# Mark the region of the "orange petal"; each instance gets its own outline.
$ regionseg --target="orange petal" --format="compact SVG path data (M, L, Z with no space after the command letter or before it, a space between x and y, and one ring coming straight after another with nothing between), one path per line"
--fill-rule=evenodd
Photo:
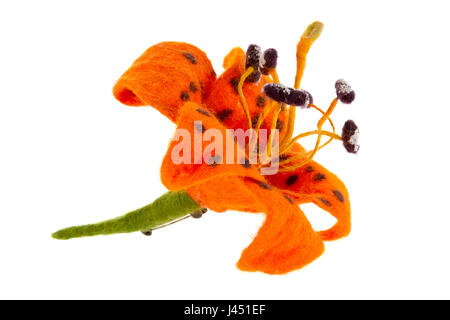
M238 151L245 155L242 149L235 143L231 138L231 145L223 144L223 148L215 154L221 158L223 164L212 165L204 161L202 156L200 164L194 164L195 157L192 151L189 156L189 163L182 163L176 164L173 160L172 155L179 142L174 140L170 144L161 168L161 181L168 189L174 191L183 189L202 206L218 212L229 210L234 210L255 212L263 209L255 199L253 195L242 182L242 177L251 177L264 181L257 168L246 163L241 164L237 163L238 157ZM206 109L194 103L186 103L180 111L177 130L184 129L189 133L191 148L195 149L195 134L201 134L194 126L194 122L200 121L204 129L218 129L224 138L228 133L223 125ZM226 159L233 151L233 163L227 164ZM201 148L196 147L203 153L208 144L203 142Z
M211 64L205 53L193 45L179 42L162 42L151 47L144 52L120 78L113 89L114 96L121 102L130 106L141 106L150 105L154 107L174 122L177 116L178 110L186 101L201 103L203 97L208 93L215 78L215 74Z
M282 274L300 268L313 261L323 253L324 247L322 240L312 228L305 216L298 206L275 189L262 187L259 183L246 178L245 183L250 190L251 190L266 213L266 219L264 224L253 241L243 252L237 265L241 270L250 271L261 271L272 274Z
M226 69L230 68L238 61L242 62L245 61L245 52L239 47L235 47L228 53L224 59L223 64L223 68Z
M180 132L187 132L188 142L191 146L188 150L187 161L174 161L174 156L181 155L185 156L184 151L180 152L179 147L184 138L177 140L173 139L169 146L168 150L162 164L161 173L161 179L163 184L170 190L177 190L182 189L199 184L213 177L226 176L247 176L256 178L260 177L259 171L256 167L238 163L238 160L245 159L245 153L235 142L231 132L227 132L225 127L205 108L194 103L188 102L180 109L177 126L176 138ZM203 156L206 150L215 140L211 142L205 141L200 145L196 143L196 138L202 140L211 128L215 130L225 139L228 135L229 143L221 139L223 145L218 147L212 155L215 159L208 159ZM199 154L200 163L195 163L196 158L195 153ZM230 158L229 162L226 158Z
M161 174L162 183L171 190L178 190L183 189L202 206L207 207L215 211L236 210L254 212L265 212L267 216L265 223L252 243L243 253L238 265L240 269L250 271L262 271L268 273L285 273L301 267L318 257L323 251L323 244L320 238L314 231L298 207L289 199L283 196L280 192L268 185L255 167L241 164L219 164L211 165L204 161L200 164L175 164L172 157L172 153L178 145L179 141L172 141L162 165ZM214 128L226 135L225 127L211 114L206 110L193 103L186 103L180 111L178 119L178 129L184 129L190 133L189 138L193 147L195 130L200 131ZM227 153L238 148L233 140L233 148L224 146L216 155L225 160ZM203 128L194 127L194 121L201 121ZM208 145L203 144L203 152ZM193 154L189 159L193 161Z
M265 176L269 183L284 191L287 194L297 203L303 203L312 202L332 215L337 219L336 224L328 230L320 231L319 233L323 240L333 240L341 238L348 235L351 229L350 208L350 202L348 192L343 182L335 175L313 160L305 165L289 172L281 172L275 175L269 176ZM297 152L304 149L299 145L294 148Z

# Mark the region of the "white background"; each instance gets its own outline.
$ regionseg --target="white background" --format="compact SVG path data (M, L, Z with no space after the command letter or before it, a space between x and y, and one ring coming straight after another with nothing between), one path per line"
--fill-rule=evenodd
M450 223L448 177L449 56L448 36L450 25L446 1L196 1L4 1L0 6L0 298L185 298L281 299L350 298L450 298L450 267L448 227ZM346 119L354 119L361 130L361 149L357 157L346 153L340 143L334 143L318 155L317 160L339 176L347 184L352 200L353 231L348 238L326 244L324 255L303 269L281 276L242 272L234 266L241 252L250 242L264 219L264 215L238 212L210 213L200 220L188 220L157 232L147 238L138 233L61 241L53 240L49 235L61 227L98 221L116 216L149 203L166 191L159 179L160 164L175 126L152 108L132 108L121 105L111 94L114 83L133 61L148 47L163 40L187 41L206 51L217 72L221 73L223 56L234 46L246 47L251 43L277 48L279 53L279 73L283 83L292 85L295 72L295 46L305 27L315 19L326 24L323 34L310 51L303 87L312 92L318 105L325 108L334 96L334 80L343 77L353 85L357 97L353 105L339 105L333 118L340 129ZM311 204L302 208L317 228L328 227L334 221ZM318 116L312 110L301 112L296 125L296 132L313 129Z

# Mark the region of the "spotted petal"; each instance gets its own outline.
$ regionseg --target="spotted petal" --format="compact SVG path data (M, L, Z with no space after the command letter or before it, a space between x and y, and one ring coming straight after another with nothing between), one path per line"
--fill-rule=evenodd
M175 140L170 143L169 149L163 161L161 172L161 180L166 187L173 191L183 189L202 206L207 207L215 211L235 210L253 212L265 212L266 220L253 241L243 253L238 263L240 269L248 271L262 271L268 273L285 273L299 268L312 261L323 253L323 243L319 236L314 231L304 215L291 198L285 196L275 188L269 185L257 169L247 163L239 164L213 163L206 159L198 164L181 163L177 164L173 162L173 154L178 152L176 148L180 142ZM193 103L186 103L180 111L177 124L178 130L183 129L190 133L191 145L195 144L194 135L202 132L206 134L206 129L216 129L225 136L227 134L226 129L216 118L205 109ZM226 159L228 152L237 151L238 145L233 141L232 147L223 146L215 155L215 160ZM194 122L201 122L202 126L195 126ZM202 145L202 154L207 146L208 145ZM193 155L189 155L191 160L195 160Z
M114 96L121 102L130 106L153 106L171 120L175 122L179 108L187 101L200 103L209 91L215 79L215 74L210 61L204 52L192 45L180 42L162 42L151 47L141 55L121 77L117 82L113 90Z
M350 211L350 202L347 190L343 182L335 175L313 160L305 165L289 172L281 172L275 175L266 177L270 184L282 190L288 195L298 204L311 202L333 215L337 220L334 226L327 230L321 231L319 233L323 240L335 240L348 235L351 228ZM305 150L298 144L294 146L290 156L296 156Z

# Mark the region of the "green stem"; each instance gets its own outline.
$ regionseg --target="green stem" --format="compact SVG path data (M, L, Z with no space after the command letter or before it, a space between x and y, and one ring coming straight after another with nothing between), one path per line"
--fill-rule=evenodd
M105 235L117 233L126 233L149 229L160 226L167 223L180 218L201 209L197 202L192 199L186 192L182 191L176 192L167 192L152 203L139 209L132 211L122 216L109 220L93 224L71 227L60 230L52 234L52 238L65 240L78 237L100 235Z

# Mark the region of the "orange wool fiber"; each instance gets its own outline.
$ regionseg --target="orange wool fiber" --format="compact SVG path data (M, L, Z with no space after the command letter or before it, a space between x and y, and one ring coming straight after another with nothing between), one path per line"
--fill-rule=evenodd
M284 193L292 198L295 203L299 204L312 202L324 210L328 212L337 219L336 225L327 230L318 232L322 239L327 241L334 240L347 236L350 232L351 227L350 204L348 192L342 181L335 175L314 161L310 161L305 165L289 172L279 172L278 174L265 176L270 184L283 190ZM295 144L290 151L289 156L294 156L299 154L305 150L299 144Z
M191 44L176 42L162 42L151 47L143 53L121 77L114 86L113 93L116 98L125 105L134 106L153 106L172 121L176 120L178 110L185 101L190 101L201 103L202 99L209 91L216 77L210 61L204 52Z
M306 157L305 149L297 142L279 159L281 168L286 159L297 157L289 166L299 166L292 170L264 176L260 172L260 164L236 163L243 160L238 155L245 155L245 150L230 137L232 144L225 143L212 154L203 158L211 142L203 142L201 147L196 146L196 136L202 140L208 129L216 129L224 137L230 134L225 129L248 129L248 121L237 90L239 80L245 71L245 52L240 48L233 48L223 61L224 72L216 79L211 63L201 50L189 44L172 42L163 42L148 49L121 77L114 88L114 95L122 103L132 106L151 105L177 124L177 128L189 133L190 153L179 149L180 142L186 138L179 135L179 129L171 142L161 167L161 181L171 191L184 191L201 206L219 212L230 210L265 213L266 218L255 239L243 252L237 264L239 269L247 271L260 271L271 274L281 274L303 267L321 255L324 250L323 240L334 240L348 235L351 227L349 194L345 186L336 176L314 161L301 165ZM243 91L253 127L262 112L280 106L262 93L263 84L275 81L269 76L263 75L258 83L244 82ZM328 212L337 219L336 225L327 230L315 232L298 205L304 203L313 203ZM270 110L260 128L269 130L274 122L280 130L280 142L288 130L288 112L283 108L273 122L274 110ZM191 161L174 163L173 154ZM194 152L200 154L201 162L196 164ZM200 90L190 92L192 82ZM226 160L233 158L233 164Z
M278 190L268 184L264 178L254 166L241 164L210 164L206 161L200 164L174 164L171 157L173 151L179 141L172 141L164 159L161 170L161 178L164 185L171 190L184 190L201 205L219 212L231 209L252 212L266 212L266 221L251 244L243 253L238 263L239 269L247 271L261 271L273 274L285 273L300 268L321 255L324 249L322 241L319 236L312 228L300 208ZM205 129L215 128L225 134L225 129L215 117L211 115L207 116L201 107L193 103L185 103L179 114L178 129L184 129L190 131L191 143L194 144L194 121L201 121ZM232 148L223 147L222 153L214 155L220 159L226 159L227 151L240 149L235 143Z

